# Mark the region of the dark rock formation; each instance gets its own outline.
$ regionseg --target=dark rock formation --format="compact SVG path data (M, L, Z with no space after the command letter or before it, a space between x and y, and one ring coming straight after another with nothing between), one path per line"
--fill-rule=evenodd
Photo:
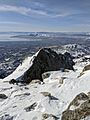
M49 114L46 113L42 114L42 120L45 120L49 118L53 118L53 120L57 120L60 119L56 116L52 114Z
M16 83L17 84L19 82L14 79L11 79L9 82L9 84L15 84Z
M29 83L33 80L38 79L42 81L43 81L42 78L42 74L45 72L50 71L54 71L62 69L65 70L63 69L68 69L73 70L73 67L74 63L70 54L66 52L65 54L58 54L49 48L44 48L40 50L38 54L34 59L32 66L27 71L22 78L23 81L27 83Z
M89 116L90 116L90 98L89 94L87 95L84 93L80 93L80 94L76 96L72 102L71 102L66 111L64 111L62 115L62 119L60 120L80 120L85 118Z
M0 94L0 99L7 99L8 97L4 94Z
M0 116L0 120L13 120L14 117L9 115L10 114L6 114L2 116Z
M30 112L30 111L34 110L37 105L36 101L35 103L34 103L28 107L25 108L26 112Z
M73 67L73 66L75 63L73 61L73 57L69 54L71 53L65 52L63 56L64 61L63 62L63 68L66 69L74 70Z
M48 97L50 101L51 100L57 100L59 99L51 95L51 93L47 92L41 92L41 93L44 97Z

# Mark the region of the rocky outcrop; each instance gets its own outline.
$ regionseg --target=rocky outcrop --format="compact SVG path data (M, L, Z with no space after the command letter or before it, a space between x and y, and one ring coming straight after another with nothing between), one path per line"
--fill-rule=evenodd
M49 77L50 77L51 73L52 72L46 72L42 74L42 78L43 80Z
M0 116L0 120L13 120L14 117L9 115L10 114L6 114L2 116Z
M4 94L0 94L0 99L7 99L8 97Z
M89 70L90 70L90 64L86 66L85 66L83 70L83 72Z
M87 95L84 93L80 93L80 94L76 96L72 102L71 102L66 111L64 111L62 115L62 119L60 120L80 120L86 118L88 116L90 116L90 98L89 94Z
M27 106L24 110L27 112L31 112L30 111L34 110L37 105L36 101L35 103L34 103L28 107Z
M42 95L46 97L51 97L51 93L47 92L41 92Z
M86 65L83 69L82 71L78 77L78 78L82 76L83 74L84 76L85 71L86 71L90 70L90 64L88 65Z
M16 84L14 83L18 84L18 81L14 79L11 79L9 82L9 84Z
M44 97L48 97L50 101L51 100L57 100L59 99L51 95L51 93L47 92L41 92L41 93Z
M42 114L42 120L52 119L53 117L53 120L58 120L59 118L52 114L49 114L46 113Z
M22 78L23 81L27 83L29 83L33 80L38 79L42 81L43 81L42 76L43 73L49 71L54 71L62 69L62 70L67 69L73 70L73 67L74 63L72 59L72 56L68 53L67 52L64 54L58 54L49 48L44 48L40 50L37 55L34 59L32 66L29 68Z

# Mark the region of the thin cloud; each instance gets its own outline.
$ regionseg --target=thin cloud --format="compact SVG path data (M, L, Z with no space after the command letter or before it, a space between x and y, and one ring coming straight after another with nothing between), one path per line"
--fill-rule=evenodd
M16 6L6 5L1 5L0 8L0 12L16 12L23 15L36 14L42 15L46 15L46 12L38 10L36 10L29 8L18 6L20 7Z
M65 17L71 15L71 13L62 13L60 14L48 15L49 17L54 18Z
M29 8L18 6L4 5L0 5L0 12L14 12L24 15L28 16L31 15L38 15L45 16L53 18L62 17L68 16L69 14L68 13L56 14L51 14L48 12L44 10L37 10L30 8Z

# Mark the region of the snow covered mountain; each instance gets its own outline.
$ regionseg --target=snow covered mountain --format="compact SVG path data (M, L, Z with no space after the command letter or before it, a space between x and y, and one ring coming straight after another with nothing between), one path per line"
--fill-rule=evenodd
M75 57L81 57L87 55L89 55L90 53L90 47L85 46L87 45L73 44L66 44L68 45L54 46L53 48L56 52L61 53L65 53L63 52L67 51L72 55Z
M90 62L88 61L84 61L80 60L83 58L79 58L75 59L76 64L75 65L74 67L75 71L69 70L65 70L64 72L60 71L53 71L49 72L50 76L46 78L45 78L43 82L38 81L34 81L27 85L19 84L18 85L14 84L9 84L8 80L9 81L12 79L17 79L21 77L29 68L32 64L33 58L35 57L28 57L12 74L2 80L0 80L0 120L76 120L72 118L70 119L63 117L63 112L65 111L76 96L81 93L85 93L87 95L90 91L90 71L89 69L83 72L83 73L81 76L80 74L83 70L86 65L90 64ZM84 116L85 118L80 117L79 119L75 119L78 120L82 120L82 119L86 120L90 120L90 114ZM74 105L70 110L72 111L75 109L77 109ZM33 56L37 56L38 53L37 53ZM90 109L90 102L89 104L89 111ZM80 107L81 104L80 103L78 107ZM83 102L82 100L79 102Z

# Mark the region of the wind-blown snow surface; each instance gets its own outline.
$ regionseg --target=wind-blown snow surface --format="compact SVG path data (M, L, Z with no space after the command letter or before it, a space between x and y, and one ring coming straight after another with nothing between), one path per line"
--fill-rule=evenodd
M48 114L52 114L56 116L61 120L62 112L66 109L69 104L74 98L76 95L82 92L84 92L86 93L90 91L90 70L86 71L85 74L78 78L79 75L83 68L87 63L79 63L79 60L78 63L74 66L75 70L76 71L69 71L63 72L59 71L51 72L51 73L50 77L44 80L44 84L40 84L36 83L30 84L26 86L18 85L12 85L7 82L8 81L13 78L17 78L22 76L25 71L31 66L30 62L33 58L32 56L32 58L25 60L24 63L17 68L16 71L9 76L3 80L0 80L0 94L5 94L9 97L8 98L4 100L0 100L0 117L4 116L3 117L3 120L6 120L6 118L12 118L13 115L13 120L42 120L42 114L46 113ZM34 103L37 103L35 107L35 108L28 112L24 109L27 107L28 107ZM51 93L52 96L54 96L53 99L51 99L47 96L46 98L41 92L47 92ZM54 120L54 119L50 117L46 120ZM62 78L64 79L62 84L60 83L61 79ZM6 115L7 114L9 115Z

